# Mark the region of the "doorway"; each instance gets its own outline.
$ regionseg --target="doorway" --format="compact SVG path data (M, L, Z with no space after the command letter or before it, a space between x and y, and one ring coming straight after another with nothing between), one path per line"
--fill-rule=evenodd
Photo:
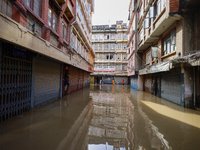
M63 96L67 95L68 91L69 81L69 66L67 65L63 65L63 72L62 87L62 96Z

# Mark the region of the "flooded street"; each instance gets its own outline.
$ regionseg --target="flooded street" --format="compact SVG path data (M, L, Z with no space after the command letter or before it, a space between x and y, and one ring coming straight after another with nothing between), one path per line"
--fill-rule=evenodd
M56 100L13 118L0 123L0 150L14 150L18 149L23 150L86 150L150 150L200 150L200 112L195 110L187 109L145 92L137 91L130 88L130 86L114 85L91 85L90 88L84 88L84 89L66 96L64 98Z

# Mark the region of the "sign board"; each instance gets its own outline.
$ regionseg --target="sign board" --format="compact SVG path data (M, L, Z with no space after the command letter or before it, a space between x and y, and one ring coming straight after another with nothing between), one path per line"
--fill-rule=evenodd
M22 57L26 57L27 55L27 54L26 50L25 50L21 48L16 46L15 48L14 46L14 51L13 52L14 54Z
M95 70L94 68L95 72L115 72L115 68L95 68Z
M151 69L149 68L146 68L139 70L139 75L151 74L149 73L151 73Z
M152 46L151 49L151 54L152 58L158 58L158 47L156 46Z
M158 64L154 66L151 67L151 73L155 73L160 72L169 71L170 69L170 63L169 62L165 62L165 63Z

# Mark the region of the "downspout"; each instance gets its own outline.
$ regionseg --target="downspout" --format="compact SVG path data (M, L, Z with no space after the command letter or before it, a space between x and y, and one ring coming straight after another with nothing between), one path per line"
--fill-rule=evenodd
M195 72L196 74L195 67L193 67L193 80L194 84L193 82L194 86L194 93L193 91L194 95L193 101L194 103L194 107L196 104L196 79Z

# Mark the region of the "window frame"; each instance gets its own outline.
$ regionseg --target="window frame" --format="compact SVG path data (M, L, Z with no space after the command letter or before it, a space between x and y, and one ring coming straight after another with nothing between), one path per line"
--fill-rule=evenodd
M175 51L176 51L176 29L173 29L167 36L163 38L162 42L163 46L163 51L162 56L168 55L169 54Z
M41 9L42 5L41 0L38 2L38 0L24 0L24 4L32 10L37 16L41 17ZM36 12L35 8L35 4L38 3L39 5L39 14L38 16L38 12ZM27 3L28 2L31 4L27 5Z

